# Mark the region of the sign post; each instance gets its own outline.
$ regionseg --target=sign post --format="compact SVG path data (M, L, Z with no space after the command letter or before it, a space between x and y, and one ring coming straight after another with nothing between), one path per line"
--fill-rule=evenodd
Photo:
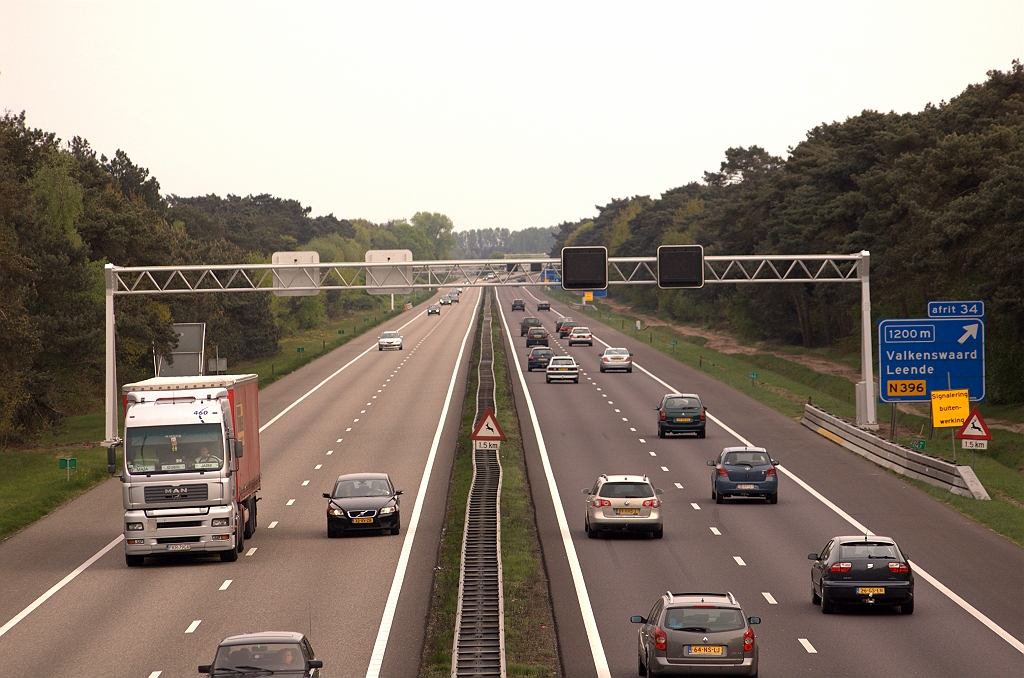
M470 437L473 442L475 450L493 450L497 453L500 449L500 443L506 440L506 436L498 423L493 411L488 407Z
M970 409L968 389L961 390L939 390L931 392L932 428L944 428L961 427L966 423ZM951 437L953 461L956 464L955 438Z
M929 402L929 393L939 390L963 389L969 392L969 401L984 401L986 397L985 381L984 320L980 318L930 318L926 319L887 319L879 321L879 399L883 402Z
M960 439L962 443L962 449L972 449L972 469L976 465L976 449L986 450L988 441L993 439L991 433L976 406L972 410L959 430L955 435L955 439Z

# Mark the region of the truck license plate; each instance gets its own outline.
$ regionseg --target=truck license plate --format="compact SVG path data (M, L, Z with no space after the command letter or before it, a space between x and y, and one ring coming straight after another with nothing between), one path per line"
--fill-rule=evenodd
M190 544L169 544L165 546L167 551L181 551L190 550L191 546Z

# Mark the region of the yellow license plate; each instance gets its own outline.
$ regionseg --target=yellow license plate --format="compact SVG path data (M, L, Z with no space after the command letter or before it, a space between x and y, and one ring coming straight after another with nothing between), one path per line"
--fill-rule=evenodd
M688 654L693 655L701 655L722 656L724 653L724 648L721 646L690 646Z
M675 420L678 422L688 422L692 421L690 417L679 417Z
M621 508L616 510L617 515L639 515L639 509L633 508Z
M356 524L366 524L373 523L374 519L372 518L352 518L352 522Z
M569 369L570 368L566 368L562 367L564 368L558 368L559 371L568 371Z
M884 587L857 587L857 594L868 595L882 595L886 592Z

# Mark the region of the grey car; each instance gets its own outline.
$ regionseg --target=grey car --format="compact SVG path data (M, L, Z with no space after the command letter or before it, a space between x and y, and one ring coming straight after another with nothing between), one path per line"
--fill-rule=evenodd
M197 670L210 676L228 676L239 678L274 675L320 677L323 662L315 658L312 646L304 634L293 632L262 632L242 634L228 637L220 642L213 663L199 666Z
M763 497L773 504L778 503L778 475L775 467L779 460L772 459L764 448L754 447L726 447L716 460L708 460L707 465L713 467L711 498L721 505L726 497Z
M591 539L602 533L621 532L646 532L659 539L663 537L662 501L660 497L664 490L654 488L645 475L612 475L602 474L591 488L582 489L586 502L585 531Z
M639 676L676 675L701 675L758 676L758 650L752 626L760 623L760 617L746 617L741 607L732 593L678 593L666 592L655 603L650 613L645 616L631 616L631 622L642 625L638 633L638 672Z

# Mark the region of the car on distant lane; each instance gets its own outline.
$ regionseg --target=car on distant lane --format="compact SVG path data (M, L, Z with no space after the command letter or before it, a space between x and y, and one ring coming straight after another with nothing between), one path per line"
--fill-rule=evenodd
M348 533L372 530L381 531L388 531L393 535L400 534L400 496L404 491L395 489L387 473L354 473L338 476L331 493L323 493L323 498L328 499L327 514L327 532L329 539Z
M617 532L645 532L656 538L663 538L663 520L661 510L662 502L659 496L664 491L656 490L645 475L613 475L601 474L591 488L584 488L582 492L586 498L585 532L593 539L600 533Z
M555 325L555 331L558 332L560 331L561 325L564 322L572 321L573 319L570 317L561 317L556 320Z
M540 301L537 305L537 311L550 311L551 309L550 302Z
M614 370L621 369L631 373L632 371L632 354L626 348L609 347L602 353L598 354L600 359L600 372L605 372L609 370Z
M570 333L572 328L577 326L578 323L571 321L567 321L562 323L559 327L558 332L560 338L566 338Z
M525 301L521 299L513 299L511 307L511 311L525 311Z
M548 346L549 335L546 329L542 327L531 327L528 331L526 341L526 346Z
M708 460L706 465L713 466L711 498L721 505L727 497L762 497L775 505L778 501L778 475L775 467L779 461L771 458L765 448L755 447L725 447L716 460Z
M588 327L576 326L571 331L568 337L568 345L572 346L575 344L586 344L593 347L593 337Z
M442 305L451 305L452 301L450 297L448 295L444 295L439 298L439 304Z
M535 369L546 369L549 359L554 356L553 350L546 346L532 348L527 357L527 361L528 371L532 371Z
M760 617L746 617L740 605L732 593L695 592L678 593L666 592L656 601L648 616L631 616L631 622L642 625L638 633L638 672L640 676L673 675L758 676L759 654L752 626L760 623Z
M386 350L403 350L403 337L396 331L383 331L378 340L378 349L381 351Z
M698 438L704 438L706 433L706 409L697 394L690 393L684 394L665 394L660 405L653 408L659 412L658 433L659 438L665 438L668 433L695 433Z
M521 336L525 336L530 328L542 326L540 319L536 317L524 317L521 322Z
M553 356L549 361L546 370L546 383L550 383L553 381L564 381L571 380L575 383L579 383L579 367L572 356Z
M229 636L221 641L212 664L199 666L198 671L212 677L238 677L280 675L320 678L323 661L318 660L308 639L304 634L292 632L260 632Z
M438 304L430 304L427 309L427 315L440 315L440 308Z
M883 536L862 534L851 536L837 536L828 541L821 553L808 554L808 559L814 561L811 568L811 598L813 604L820 604L822 613L831 615L839 605L897 606L902 614L914 614L914 574L908 556L902 552L894 540Z
M448 294L449 300L450 298L451 303L459 303L461 294L454 290Z

